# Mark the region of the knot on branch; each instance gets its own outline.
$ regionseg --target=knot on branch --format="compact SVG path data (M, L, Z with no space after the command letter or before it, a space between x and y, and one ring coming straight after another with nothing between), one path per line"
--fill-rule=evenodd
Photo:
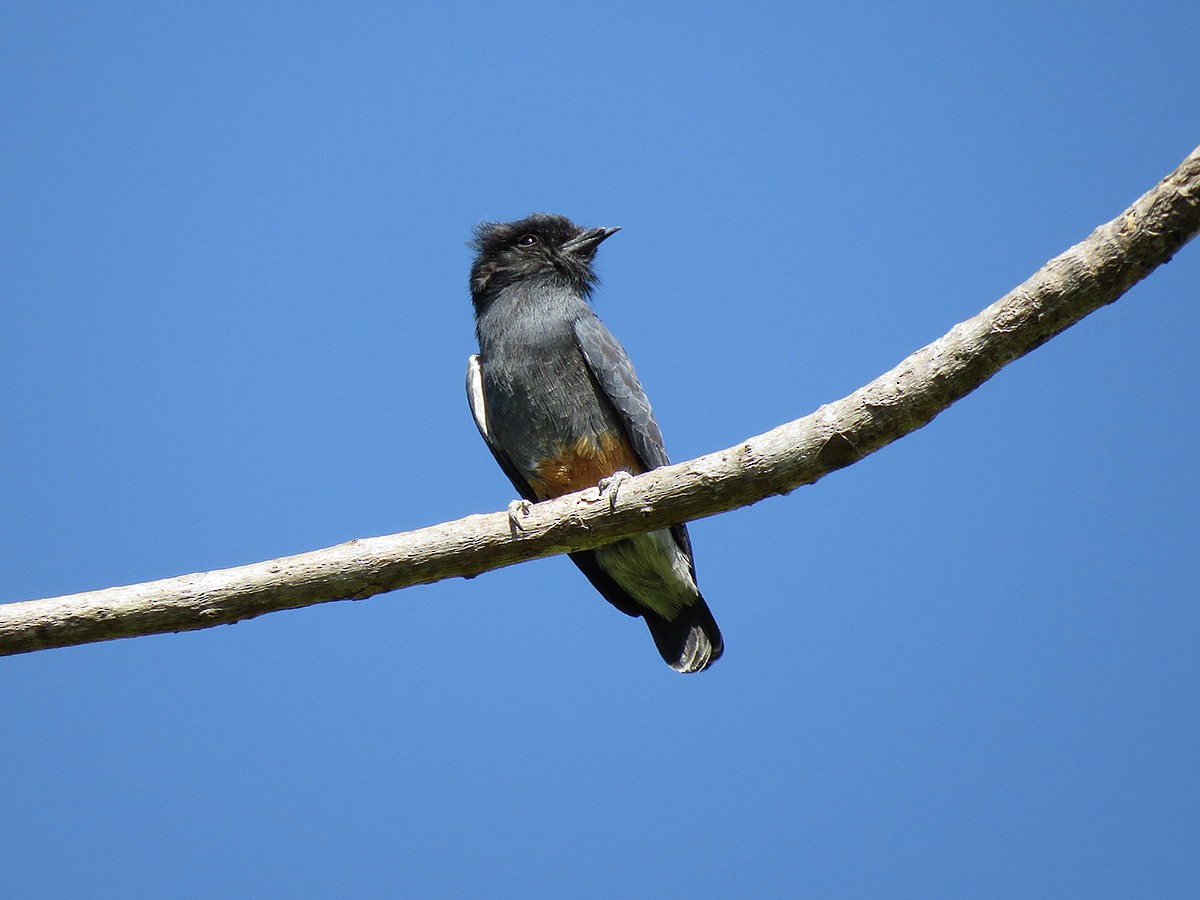
M852 441L841 432L833 432L823 443L817 454L817 460L821 467L827 471L831 471L849 466L860 459L863 455Z

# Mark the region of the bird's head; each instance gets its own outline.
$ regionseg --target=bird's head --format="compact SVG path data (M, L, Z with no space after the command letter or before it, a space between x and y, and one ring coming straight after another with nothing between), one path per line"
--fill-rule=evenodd
M598 280L591 264L599 244L617 231L619 227L582 229L564 216L538 213L511 223L483 223L477 227L471 246L477 253L470 275L471 293L477 312L509 285L528 280L546 280L568 286L586 296Z

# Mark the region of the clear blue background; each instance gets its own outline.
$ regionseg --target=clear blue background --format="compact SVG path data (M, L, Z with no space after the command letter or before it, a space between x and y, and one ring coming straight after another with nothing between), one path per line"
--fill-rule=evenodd
M625 230L601 249L598 310L635 359L676 461L722 448L843 396L995 299L1148 190L1200 141L1200 81L1193 4L466 4L12 3L0 13L0 341L1 600L50 596L256 561L502 508L514 495L473 429L461 386L473 339L465 244L475 223L543 210ZM701 583L728 639L726 656L710 673L684 679L661 664L643 627L606 605L565 559L192 633L133 639L0 660L0 882L6 896L433 896L1194 897L1200 889L1200 639L1197 426L1200 245L1122 298L1010 368L923 430L815 486L692 526Z

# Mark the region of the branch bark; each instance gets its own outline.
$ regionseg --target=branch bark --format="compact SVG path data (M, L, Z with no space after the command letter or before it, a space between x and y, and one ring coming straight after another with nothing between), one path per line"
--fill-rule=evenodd
M598 546L626 536L731 510L814 482L917 429L1006 366L1098 308L1113 302L1200 232L1200 151L1198 147L1168 176L1123 213L1047 264L1013 291L851 395L733 447L641 475L623 483L613 497L594 488L533 506L516 524L505 512L483 514L400 534L358 540L312 552L239 567L54 598L0 604L0 655L148 634L199 629L322 602L358 598L452 577L467 577L524 560Z

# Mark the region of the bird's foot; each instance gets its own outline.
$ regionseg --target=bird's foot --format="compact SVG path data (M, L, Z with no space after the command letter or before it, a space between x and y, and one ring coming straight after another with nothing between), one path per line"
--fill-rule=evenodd
M508 513L510 528L514 533L525 530L521 523L520 519L529 515L533 504L529 500L519 499L511 502L508 507Z
M601 497L607 496L610 511L615 509L619 490L622 485L633 477L627 470L619 470L610 476L601 479L598 484Z

